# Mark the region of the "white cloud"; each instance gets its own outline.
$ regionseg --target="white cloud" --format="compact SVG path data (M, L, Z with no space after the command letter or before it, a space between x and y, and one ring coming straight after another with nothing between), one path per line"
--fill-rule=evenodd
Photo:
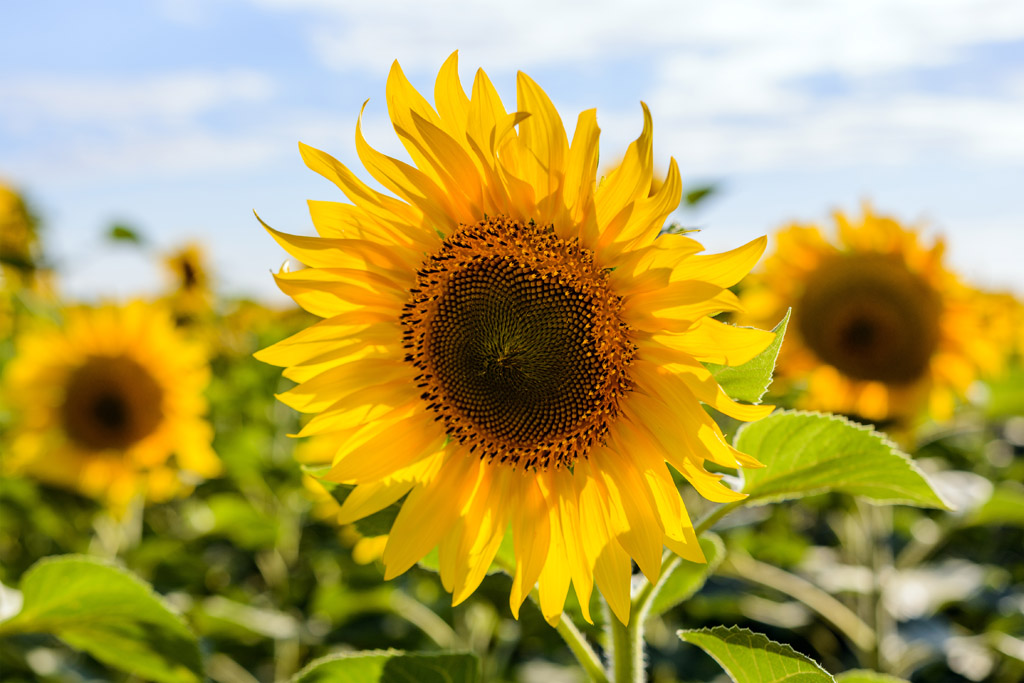
M696 0L637 0L628 5L614 0L523 0L515 2L448 0L426 3L415 0L379 0L373 3L339 3L332 0L254 0L258 5L314 14L313 32L319 52L328 64L347 70L365 68L375 71L396 57L422 69L460 47L491 68L623 59L640 50L666 56L696 50L766 54L774 51L805 58L791 62L797 70L820 67L833 68L846 73L870 73L902 66L944 63L959 46L1024 37L1024 5L1014 0L864 0L856 3L822 2L815 0L721 0L713 4Z
M327 0L253 0L281 11L305 12L310 16L309 37L323 64L343 71L381 74L396 57L408 73L430 75L453 49L460 47L463 69L480 65L490 70L546 67L650 65L640 76L648 85L643 97L652 105L664 148L699 165L724 171L774 167L860 163L900 163L937 152L1014 162L1024 162L1020 111L1024 111L1024 89L1011 78L980 95L964 96L915 90L914 70L945 68L965 63L972 47L1024 38L1024 4L1016 0L864 0L855 3L808 0L721 0L717 2L641 0L632 3L523 0L519 3L393 0L341 4ZM602 127L616 135L633 132L636 110L599 110ZM813 77L832 79L844 89L825 97L808 84ZM902 78L886 92L883 85L886 78ZM626 85L608 82L609 90Z
M231 70L217 73L187 72L134 78L120 77L101 78L59 77L25 77L0 83L0 99L5 103L0 116L8 126L21 129L54 123L94 123L109 127L119 127L127 123L159 121L171 122L187 120L212 110L241 102L258 102L268 100L274 93L274 84L267 76L248 70Z

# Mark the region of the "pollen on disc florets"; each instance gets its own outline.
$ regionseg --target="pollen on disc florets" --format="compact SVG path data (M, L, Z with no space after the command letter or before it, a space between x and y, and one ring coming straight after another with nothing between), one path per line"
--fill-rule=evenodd
M423 400L443 420L448 434L485 458L524 468L570 467L606 438L608 428L619 412L618 401L631 386L627 371L635 351L626 325L620 320L621 298L611 290L606 272L595 264L592 252L580 246L577 239L558 238L551 226L537 226L499 217L460 227L425 261L402 316L407 361L416 366Z

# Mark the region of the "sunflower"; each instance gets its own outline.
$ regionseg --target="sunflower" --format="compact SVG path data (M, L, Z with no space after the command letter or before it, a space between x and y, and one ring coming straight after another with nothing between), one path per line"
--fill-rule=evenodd
M20 194L11 186L0 180L0 262L4 279L13 278L16 285L21 279L30 277L38 258L38 246L37 223Z
M170 292L167 299L178 320L183 323L192 322L197 316L210 309L212 298L211 282L204 251L199 243L190 243L166 255L163 261L170 285Z
M215 476L221 466L210 445L213 431L202 416L206 407L202 393L210 375L202 349L177 334L168 312L150 304L137 302L121 307L109 306L68 310L63 328L48 326L28 331L17 340L17 354L6 369L5 392L9 404L18 411L7 468L105 501L115 512L139 496L158 502L187 492L200 477Z
M995 350L988 359L990 361L984 369L989 377L999 374L1006 366L1024 358L1024 303L1011 292L1001 291L997 292L977 291L973 295L974 305L980 316L983 338L990 341Z
M973 294L943 263L945 244L940 238L927 247L918 229L906 226L865 206L859 223L835 212L837 235L833 241L814 225L792 225L776 233L776 251L750 279L742 300L747 311L746 322L767 321L790 306L794 310L790 330L776 370L783 383L802 391L799 406L853 415L867 419L905 424L925 408L937 419L945 419L952 413L956 396L962 396L987 358L993 358L991 344L980 332L980 321Z
M0 179L0 305L5 311L12 307L11 299L16 295L29 293L36 296L50 297L53 291L52 273L42 267L43 258L38 232L39 222L22 196L15 188ZM0 324L0 333L6 330L7 324Z
M357 122L356 150L367 171L394 196L365 186L345 165L321 151L300 144L305 164L337 185L351 203L309 202L317 238L267 231L307 269L276 274L279 287L322 321L256 354L259 359L280 366L299 385L278 397L294 409L314 414L299 435L331 435L336 451L326 479L356 486L341 508L341 522L359 519L404 498L383 553L386 579L403 573L437 546L441 578L456 604L466 599L483 579L506 532L512 536L516 556L509 604L516 617L526 595L537 584L541 612L556 624L571 584L585 611L595 583L623 624L629 620L631 558L651 581L658 579L664 546L694 562L704 559L668 465L713 502L743 498L704 468L706 460L728 468L760 466L754 459L731 448L701 402L743 421L761 418L772 407L737 404L725 394L701 361L733 365L749 361L773 340L771 332L728 326L709 315L739 307L730 288L753 267L767 243L763 237L725 254L701 255L702 246L684 235L658 233L680 200L681 184L674 159L659 191L652 195L652 122L645 104L643 130L616 169L597 184L599 130L594 109L580 113L571 143L548 96L527 75L519 73L517 111L508 114L484 71L477 72L470 97L464 94L453 53L435 80L436 111L409 83L396 62L389 75L386 94L390 118L415 165L385 156L368 145Z

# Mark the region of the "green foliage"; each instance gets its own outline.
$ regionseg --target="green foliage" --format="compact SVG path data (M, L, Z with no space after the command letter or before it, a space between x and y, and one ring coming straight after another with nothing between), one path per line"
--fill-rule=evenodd
M662 229L662 234L685 235L700 231L699 228L685 226L679 223L673 222Z
M691 597L703 587L709 575L713 574L725 555L725 548L723 542L716 534L708 532L701 537L700 544L707 560L706 564L696 563L682 560L665 580L652 602L649 615L654 616L660 615Z
M996 486L988 500L980 506L965 520L965 524L971 526L994 525L1005 525L1024 526L1024 486L1017 482L1006 481Z
M835 679L837 683L906 683L905 679L868 670L857 669L849 671L836 675Z
M687 630L677 632L680 639L700 647L723 667L735 683L834 683L835 679L812 660L794 650L788 645L777 643L760 634L741 628L719 626L711 629Z
M29 259L21 255L8 253L0 253L0 264L18 269L24 271L31 271L35 269L35 264Z
M280 532L276 520L258 509L241 495L226 492L212 495L204 503L196 502L190 508L190 517L196 527L204 528L207 534L221 536L230 540L238 547L250 550L273 547Z
M708 183L709 184L698 185L686 193L683 198L684 203L689 207L692 208L702 203L707 199L717 194L719 190L718 186L714 184Z
M920 507L941 508L947 507L915 463L883 435L839 416L813 413L788 411L775 413L757 422L745 424L736 435L736 448L758 459L766 468L745 470L744 492L748 494L750 503L763 503L794 499L831 491L860 496L874 503L915 505Z
M480 667L476 655L468 653L409 654L397 651L373 651L328 656L315 661L300 672L292 679L292 683L408 683L412 681L419 683L474 683L478 680Z
M401 508L402 501L400 500L368 516L356 521L354 524L359 533L367 537L388 535ZM355 487L351 485L340 484L323 479L323 475L330 470L330 467L320 467L316 468L306 468L306 472L315 478L331 495L339 505L343 504Z
M170 611L146 583L127 571L95 559L82 556L61 556L41 560L25 573L21 585L23 605L19 613L0 625L0 636L27 633L50 633L73 647L85 651L106 664L161 683L183 683L202 680L202 666L197 641L182 619Z
M140 233L135 229L127 225L118 223L111 226L106 234L107 239L113 242L126 243L137 245L142 245L144 240Z
M1024 415L1024 365L1016 365L1008 369L999 376L991 379L987 384L988 394L985 404L985 411L990 419L998 419L1016 416Z
M513 573L515 565L515 554L514 541L511 531L507 531L504 536L493 561L487 572L488 575L501 572ZM436 572L440 571L437 548L436 547L417 563L424 568Z
M767 348L748 362L737 366L727 366L710 363L705 364L728 395L734 399L754 403L759 403L770 385L776 362L791 315L791 309L788 309L784 317L774 328L775 338Z

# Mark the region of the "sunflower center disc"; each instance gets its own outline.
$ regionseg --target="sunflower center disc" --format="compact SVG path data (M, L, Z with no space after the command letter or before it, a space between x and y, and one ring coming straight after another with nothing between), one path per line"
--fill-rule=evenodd
M556 236L552 229L492 218L473 226L462 226L424 266L403 318L408 359L419 369L424 401L445 420L448 433L474 449L480 448L482 456L525 467L570 466L604 438L609 424L618 412L617 401L628 388L627 370L634 349L618 316L620 301L609 289L605 272L595 269L591 252Z
M83 448L94 450L127 448L151 434L161 422L163 392L151 375L137 363L129 358L117 356L93 356L71 373L66 385L64 401L61 408L62 425L69 438Z
M938 343L940 306L933 289L917 275L911 272L898 260L880 254L851 254L827 261L808 280L806 289L795 310L799 330L806 343L821 359L851 378L895 384L911 383L924 375Z

